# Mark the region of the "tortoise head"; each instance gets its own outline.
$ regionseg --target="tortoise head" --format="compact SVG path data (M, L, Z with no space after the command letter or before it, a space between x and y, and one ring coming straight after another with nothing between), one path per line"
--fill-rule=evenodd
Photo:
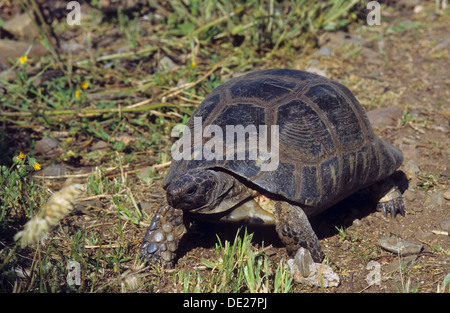
M191 170L173 179L167 187L166 194L167 200L170 206L179 209L193 211L197 211L205 209L210 210L214 208L222 198L233 186L233 181L213 170Z

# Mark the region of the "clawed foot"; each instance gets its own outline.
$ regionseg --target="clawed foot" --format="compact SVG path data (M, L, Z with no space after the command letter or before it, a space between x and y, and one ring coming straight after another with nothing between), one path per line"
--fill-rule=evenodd
M401 193L397 187L393 187L387 194L380 199L378 205L377 204L377 209L383 212L384 216L386 217L389 211L392 218L395 218L397 212L398 212L403 216L405 216L404 205L403 199Z

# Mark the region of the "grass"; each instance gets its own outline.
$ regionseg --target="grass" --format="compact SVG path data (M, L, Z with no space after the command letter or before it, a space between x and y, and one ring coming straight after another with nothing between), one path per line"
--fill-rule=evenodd
M257 250L252 244L253 234L248 234L246 228L242 237L240 235L240 229L237 233L233 242L226 241L222 243L219 238L215 248L217 258L213 261L204 259L203 263L209 271L207 275L202 275L198 272L192 274L190 270L176 272L177 279L182 286L182 292L208 292L231 293L249 292L254 293L265 293L272 292L277 293L281 292L285 293L289 292L292 286L292 278L288 271L287 264L282 260L278 265L274 273L272 269L273 267L270 260L264 253L264 249Z
M163 177L170 160L171 130L175 124L185 124L193 111L209 92L235 73L276 66L289 67L298 56L314 46L318 37L323 31L344 29L357 21L365 5L360 1L329 0L319 1L227 1L209 0L169 1L149 0L147 17L123 10L109 16L91 7L83 17L81 27L69 27L63 19L54 21L51 31L45 26L39 26L40 40L51 53L38 59L28 50L25 55L11 61L10 68L0 76L0 118L3 127L0 131L0 162L2 173L0 185L0 292L91 292L168 291L199 292L291 292L295 286L283 262L275 265L264 249L252 246L252 234L238 234L233 242L218 240L215 259L201 260L197 267L176 269L169 276L163 268L142 268L138 253L138 246L150 218L142 207L147 202L150 207L164 200L162 196L153 194L155 182ZM21 249L14 240L14 235L23 228L26 222L39 214L52 195L61 189L67 177L85 186L87 191L78 197L73 211L49 231L42 244L31 244ZM47 137L55 138L61 150L56 158L35 154L34 147L37 140ZM60 177L44 177L34 166L39 163L43 169L53 163L66 165L71 171ZM41 13L32 1L23 1L25 11L40 25ZM65 50L55 49L52 32L69 44ZM161 59L166 56L174 61L175 67L160 67ZM395 33L419 25L406 25L388 30ZM357 241L342 229L342 241ZM440 285L440 291L448 290L448 278ZM348 55L358 54L356 50L349 46ZM68 274L76 278L74 284L69 284ZM91 149L97 143L102 143L102 149ZM27 156L18 159L20 151Z

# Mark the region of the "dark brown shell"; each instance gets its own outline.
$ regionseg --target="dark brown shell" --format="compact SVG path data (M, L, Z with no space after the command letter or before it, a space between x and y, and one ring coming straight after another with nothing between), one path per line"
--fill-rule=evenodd
M217 125L224 129L229 125L279 125L279 167L274 171L261 171L257 161L249 159L247 153L245 160L205 160L189 160L173 161L163 185L168 185L173 177L180 175L190 169L214 168L225 170L254 184L271 193L280 195L301 205L307 215L314 215L349 195L389 176L402 164L403 156L400 150L376 136L361 105L347 88L341 84L320 76L304 71L281 69L275 69L255 72L232 79L213 90L196 110L187 125L194 134L193 117L202 117L203 128L212 124ZM211 139L203 138L203 144Z

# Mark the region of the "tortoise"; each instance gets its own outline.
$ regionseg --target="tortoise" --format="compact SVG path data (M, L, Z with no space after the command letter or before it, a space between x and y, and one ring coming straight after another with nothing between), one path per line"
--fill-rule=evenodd
M305 71L286 69L270 69L250 73L232 79L214 89L197 108L188 122L181 138L173 147L172 153L183 146L183 157L172 161L170 168L163 182L167 201L161 204L150 224L140 248L141 255L151 262L160 262L168 268L174 265L180 240L187 231L192 218L214 222L273 225L289 254L294 254L301 247L307 249L315 262L321 262L324 257L318 238L310 224L309 219L363 188L369 189L378 202L378 207L385 215L389 212L394 218L397 212L405 216L402 195L392 176L404 160L401 150L376 136L361 105L347 87L330 79ZM240 135L241 142L229 144L219 140L221 131L223 137L235 139ZM265 146L259 142L270 144L273 154L268 153L268 149L261 148L259 153L253 153L255 148ZM215 146L208 154L200 155L208 147ZM236 132L230 135L222 133L231 129ZM243 137L236 129L245 131Z

